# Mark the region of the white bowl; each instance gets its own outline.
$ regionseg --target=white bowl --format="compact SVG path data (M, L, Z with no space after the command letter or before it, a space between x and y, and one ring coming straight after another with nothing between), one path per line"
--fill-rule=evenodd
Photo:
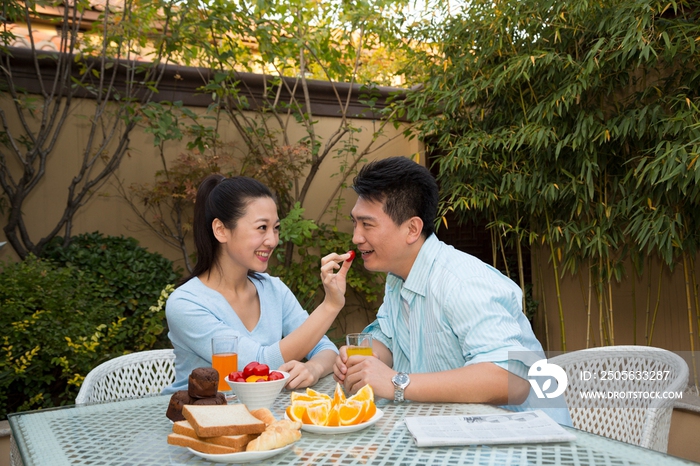
M241 403L246 405L249 410L261 408L270 408L281 391L286 384L289 377L289 373L282 371L276 371L284 375L284 378L279 380L259 382L231 382L227 374L225 379Z

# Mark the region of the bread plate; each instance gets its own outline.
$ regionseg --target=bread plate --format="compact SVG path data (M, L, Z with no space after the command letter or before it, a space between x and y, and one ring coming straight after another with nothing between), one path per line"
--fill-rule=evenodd
M312 433L323 434L343 434L358 431L374 425L383 415L383 411L378 407L373 417L362 423L354 425L340 426L319 426L311 424L302 424L301 430ZM285 418L288 418L285 413Z
M187 448L191 453L195 455L213 462L224 463L245 463L261 461L280 454L292 448L295 443L292 443L281 448L264 451L247 451L235 453L223 454L211 454L200 452L188 447Z

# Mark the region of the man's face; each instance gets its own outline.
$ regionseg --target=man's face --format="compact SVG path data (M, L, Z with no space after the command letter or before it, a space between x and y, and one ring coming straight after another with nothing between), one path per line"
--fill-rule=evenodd
M354 227L353 240L364 262L364 266L367 270L379 272L390 272L405 278L404 271L402 266L405 244L403 231L405 228L396 225L393 221L384 211L382 202L374 202L359 198L351 212Z

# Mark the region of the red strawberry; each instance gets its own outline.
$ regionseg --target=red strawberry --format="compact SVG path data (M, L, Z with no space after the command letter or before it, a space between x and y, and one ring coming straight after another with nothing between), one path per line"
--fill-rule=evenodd
M254 361L245 366L245 367L243 371L242 377L247 379L250 375L253 375L253 369L260 364L256 361Z

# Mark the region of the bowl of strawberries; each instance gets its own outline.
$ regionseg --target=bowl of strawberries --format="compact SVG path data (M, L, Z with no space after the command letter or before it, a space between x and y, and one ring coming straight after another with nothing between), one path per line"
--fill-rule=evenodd
M241 403L245 404L248 409L269 408L273 403L286 384L289 377L289 372L269 370L269 366L254 361L246 365L243 370L230 373L225 379L228 384Z

